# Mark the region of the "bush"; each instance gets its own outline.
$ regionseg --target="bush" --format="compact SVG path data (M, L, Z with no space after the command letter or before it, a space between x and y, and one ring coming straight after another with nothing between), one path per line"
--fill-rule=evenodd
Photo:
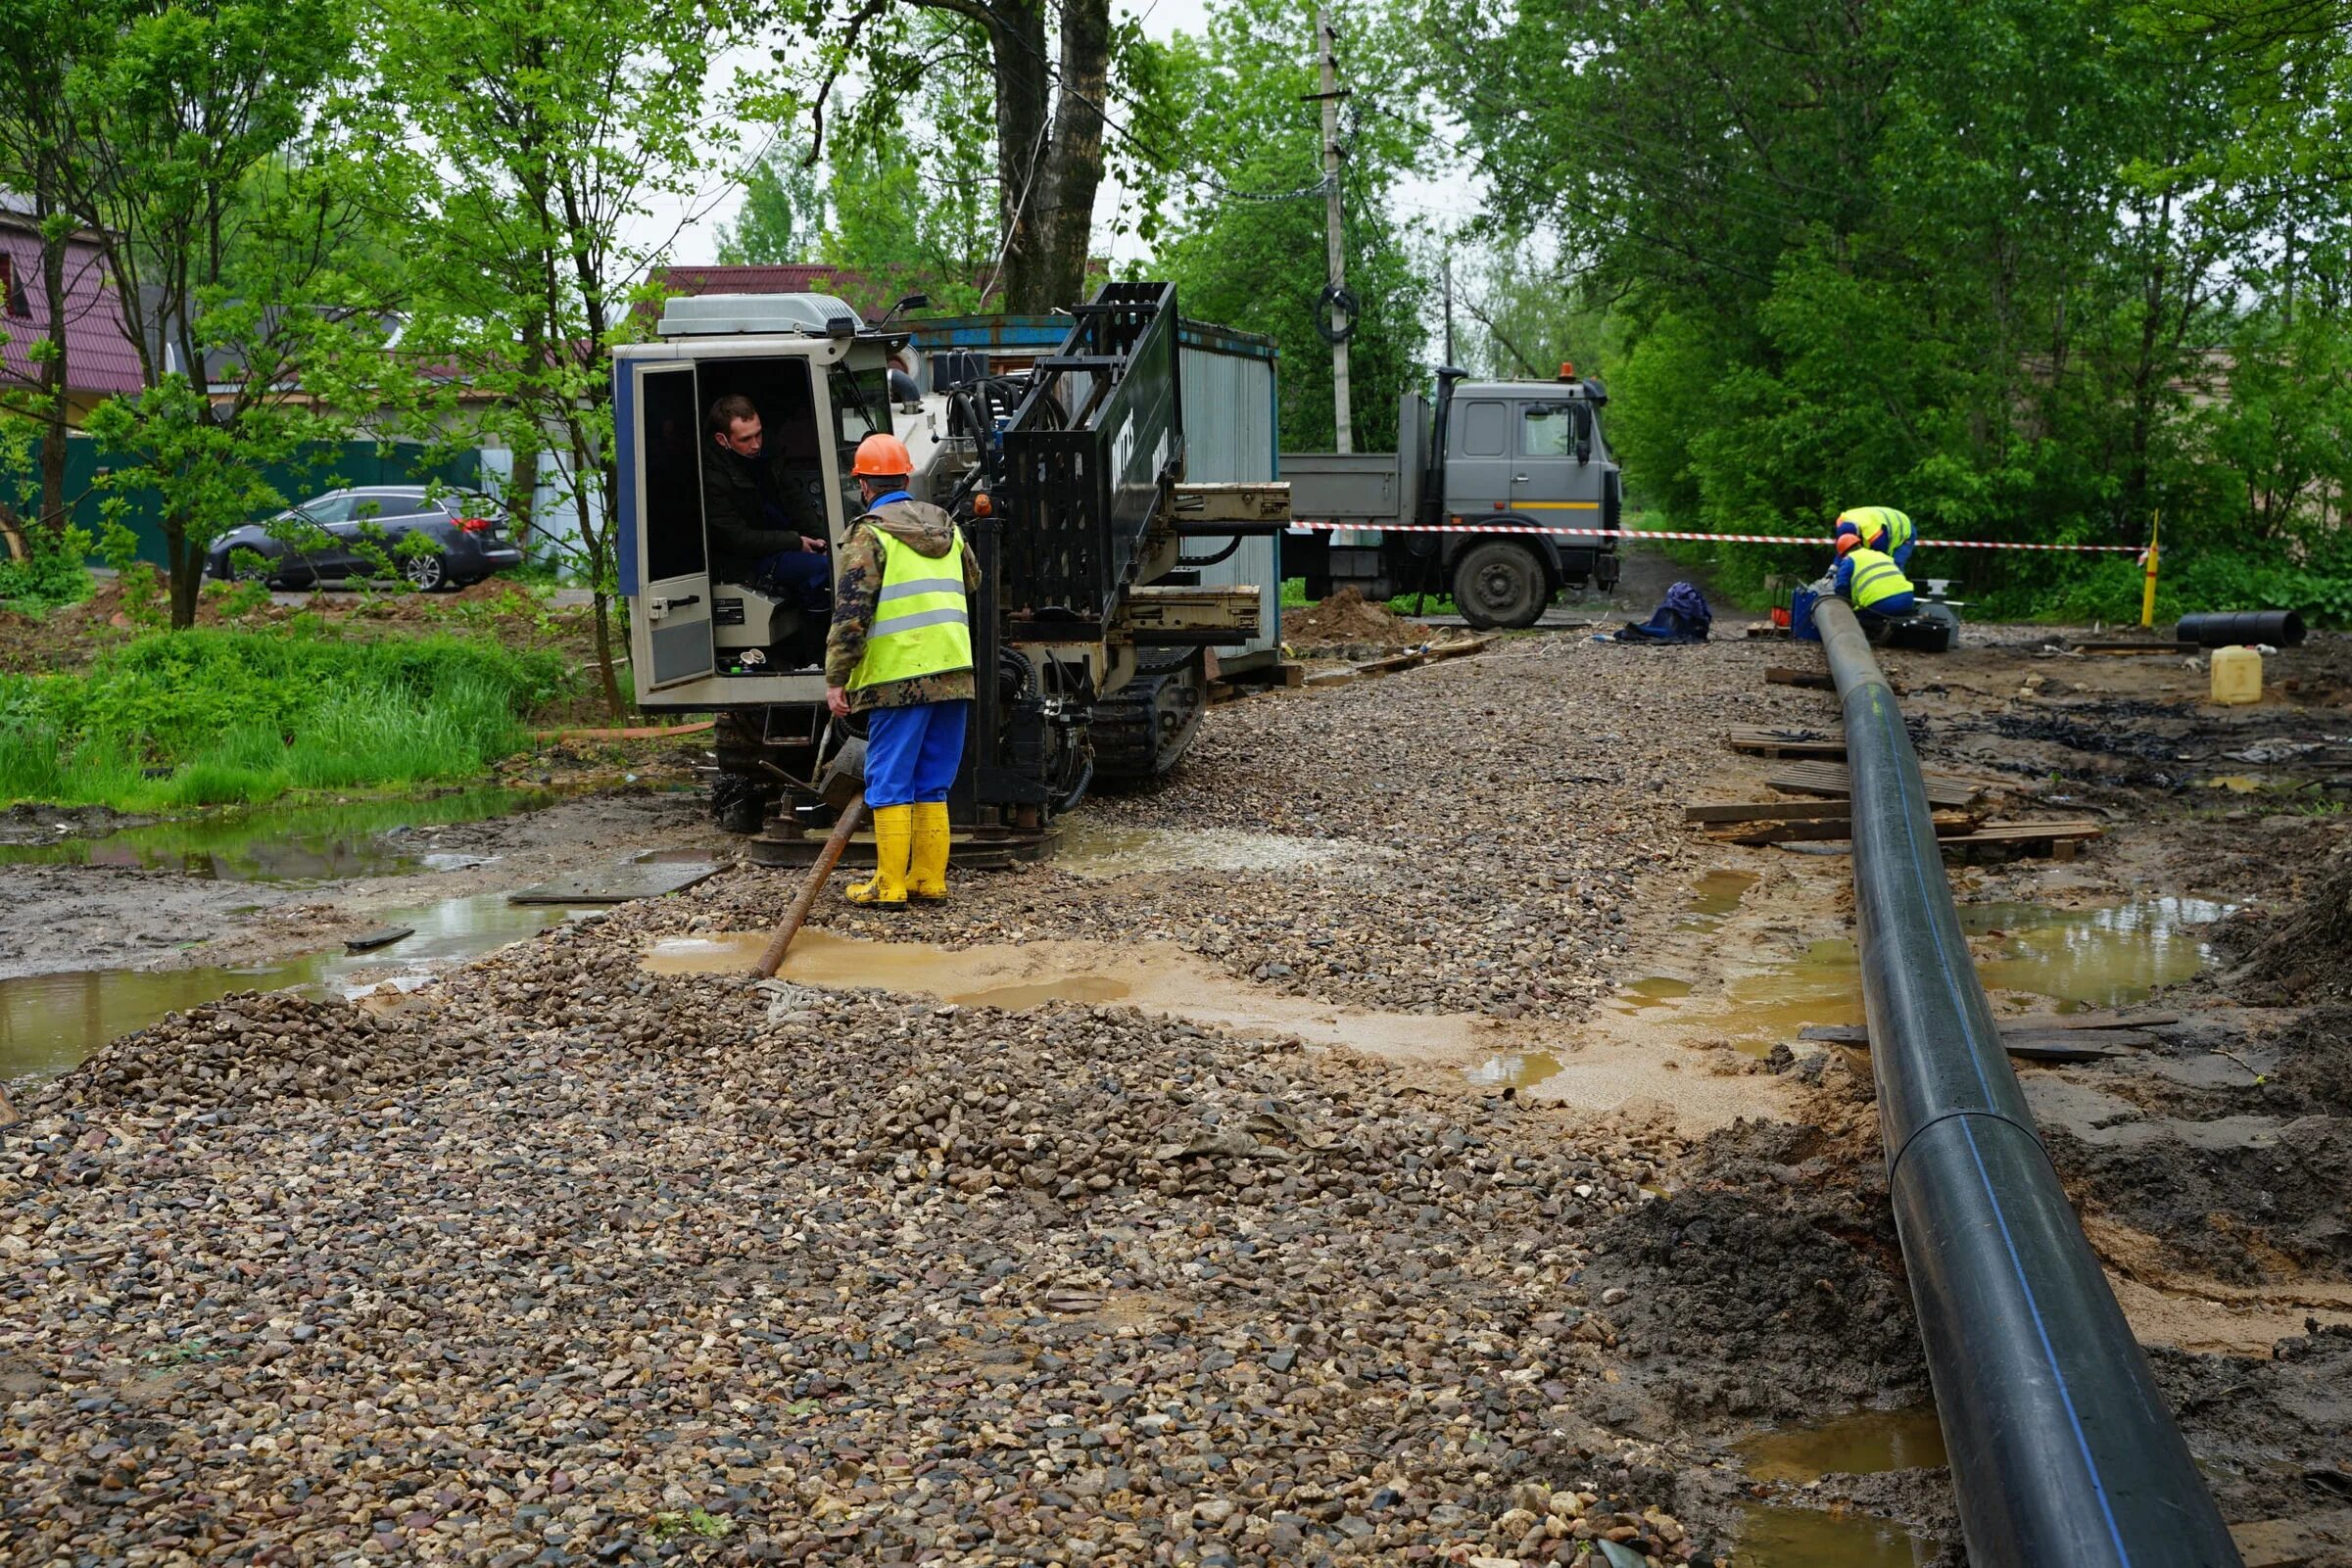
M345 641L312 633L269 634L206 630L148 636L99 657L83 675L0 677L0 799L142 809L268 799L291 788L352 788L468 777L524 743L523 715L566 691L570 681L558 654L514 650L487 640Z
M25 560L0 559L0 603L24 613L39 614L66 604L78 602L90 596L94 584L85 560L93 545L89 533L70 526L54 547L37 549Z

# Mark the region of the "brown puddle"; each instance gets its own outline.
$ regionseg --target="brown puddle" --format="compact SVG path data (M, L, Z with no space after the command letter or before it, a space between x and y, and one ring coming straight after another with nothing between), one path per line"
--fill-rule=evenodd
M2064 911L2027 903L1994 902L1961 907L1963 926L1973 936L1992 936L1995 945L1989 954L1980 950L1978 973L1988 991L2010 990L2049 999L2061 1012L2121 1007L2139 1001L2156 988L2190 978L2212 960L2212 949L2191 930L2227 916L2232 906L2195 898L2164 897L2121 904Z
M1053 940L954 949L914 942L878 942L804 929L783 967L783 978L809 985L925 995L952 1004L1021 1009L1060 1000L1087 1005L1116 1003L1235 1033L1296 1037L1308 1043L1467 1073L1474 1087L1515 1087L1581 1109L1667 1114L1695 1132L1708 1131L1740 1117L1772 1114L1777 1086L1760 1087L1757 1079L1709 1077L1698 1054L1653 1045L1604 1041L1578 1051L1560 1050L1560 1024L1510 1022L1464 1014L1404 1014L1353 1009L1245 981L1176 944ZM746 973L767 942L765 931L663 938L643 959L648 971L662 974Z
M1648 977L1630 982L1620 989L1615 1001L1618 1011L1630 1014L1649 1009L1670 1006L1674 1002L1691 994L1695 987L1694 982L1670 976Z
M1726 1560L1727 1568L1921 1568L1940 1557L1941 1543L1912 1533L1893 1521L1862 1515L1758 1504L1744 1509L1738 1544Z
M1343 862L1386 858L1386 852L1351 840L1307 838L1212 828L1175 829L1114 826L1080 814L1059 824L1047 864L1067 874L1092 879L1110 879L1128 876L1191 871L1222 872L1277 872Z
M1759 879L1755 872L1720 869L1703 875L1694 886L1694 897L1677 928L1689 931L1713 931L1737 909L1745 894Z
M1807 1483L1829 1474L1866 1474L1898 1469L1942 1467L1947 1461L1940 1423L1932 1406L1891 1410L1864 1410L1819 1422L1769 1432L1737 1446L1751 1477L1758 1481Z
M1947 1462L1941 1430L1932 1406L1893 1410L1865 1410L1762 1435L1737 1447L1753 1481L1807 1485L1829 1474L1862 1475L1901 1469L1942 1467ZM1744 1509L1737 1546L1727 1560L1733 1568L1916 1568L1937 1558L1942 1544L1889 1520L1851 1512L1752 1503Z

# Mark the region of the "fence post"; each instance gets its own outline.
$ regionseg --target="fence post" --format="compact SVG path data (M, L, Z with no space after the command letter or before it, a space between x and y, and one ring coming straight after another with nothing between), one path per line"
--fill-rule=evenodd
M2160 524L2160 510L2151 512L2151 535L2149 544L2144 555L2143 592L2140 620L2141 628L2153 628L2158 570L2158 532Z

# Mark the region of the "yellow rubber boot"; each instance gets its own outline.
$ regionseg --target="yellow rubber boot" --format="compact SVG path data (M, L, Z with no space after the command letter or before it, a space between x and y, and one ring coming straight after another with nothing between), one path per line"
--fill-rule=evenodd
M947 895L946 870L950 846L950 829L947 806L943 801L914 804L908 891L914 898L929 902L944 901Z
M875 876L867 882L850 885L845 891L852 903L877 906L903 906L907 899L906 881L910 856L914 806L906 805L877 807L873 813L873 830L876 852Z

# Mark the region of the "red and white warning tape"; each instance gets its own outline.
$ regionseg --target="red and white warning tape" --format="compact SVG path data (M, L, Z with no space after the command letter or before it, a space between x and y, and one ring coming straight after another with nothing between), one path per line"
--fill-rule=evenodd
M1562 535L1632 540L1704 541L1800 546L1828 550L1833 547L1827 538L1694 532L1475 524L1408 525L1383 523L1377 531L1428 533L1466 533L1518 535ZM2036 551L2142 553L2144 546L2130 545L2051 544L1921 538L1915 542L1920 548L1947 547ZM1292 520L1292 529L1319 531L1375 531L1361 523Z

